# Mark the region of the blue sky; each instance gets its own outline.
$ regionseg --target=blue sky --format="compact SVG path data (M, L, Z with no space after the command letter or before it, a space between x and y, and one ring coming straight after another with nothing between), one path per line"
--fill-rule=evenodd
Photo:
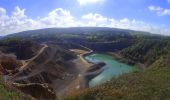
M118 28L129 29L145 31L161 34L170 35L170 0L0 0L0 35L4 35L21 31L36 29L54 27L64 27L85 26L111 27Z

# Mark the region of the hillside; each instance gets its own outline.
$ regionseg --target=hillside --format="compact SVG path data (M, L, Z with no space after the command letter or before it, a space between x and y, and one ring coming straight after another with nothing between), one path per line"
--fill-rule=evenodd
M111 99L120 100L143 100L147 99L152 100L169 99L170 97L169 81L170 77L169 78L170 70L169 72L170 52L170 37L163 36L152 34L145 32L126 30L107 28L95 28L97 27L90 28L86 27L84 28L75 28L60 28L35 30L22 32L10 35L3 38L0 42L0 51L2 51L0 58L2 59L0 68L1 74L10 76L6 79L11 83L10 85L25 93L42 100L45 99L54 99L58 98L61 99L63 95L70 93L65 99L68 100L113 100ZM125 74L116 78L114 78L108 82L99 86L91 88L81 88L83 76L91 68L91 64L84 61L82 57L83 53L77 54L69 50L85 52L92 51L106 53L110 52L115 53L120 56L119 60L129 64L137 65L138 64L142 64L145 70L137 71L133 73ZM15 66L11 68L7 66L10 60L9 66ZM97 66L97 68L101 68L101 66Z
M169 68L165 68L167 69L156 69L148 70L144 72L138 72L130 74L126 74L117 78L113 79L109 82L94 88L82 90L83 91L74 92L69 95L65 100L101 100L99 99L106 100L149 100L168 100L170 97L170 89L169 85L170 81L169 82L170 77L169 75L170 73Z
M141 37L139 38L141 39L137 39L135 43L127 48L121 50L120 54L129 62L138 63L142 63L145 65L146 69L143 71L138 71L133 73L127 74L125 74L116 78L114 78L110 81L102 85L93 88L85 89L86 90L72 92L67 98L64 99L68 100L96 100L100 99L105 100L166 100L170 99L170 85L169 87L170 80L169 82L170 76L169 77L170 71L170 66L169 68L170 62L170 58L169 53L170 55L170 50L169 46L170 40L165 38L159 39L149 39Z
M9 53L7 54L11 53L15 54L17 57L17 59L23 60L28 59L34 56L38 51L41 47L42 46L34 42L30 41L25 41L24 39L18 38L10 38L8 39L1 39L0 42L0 51L4 53Z
M53 100L54 100L63 95L67 92L71 90L68 89L76 89L77 86L81 85L81 80L83 80L83 74L90 65L79 56L78 57L75 53L55 45L49 44L38 44L34 42L26 41L21 39L21 40L17 38L9 38L11 39L7 39L1 40L1 45L2 51L0 54L0 73L3 77L3 79L9 87L13 87L18 91L20 91L28 95L37 99L44 100L48 99ZM27 51L31 51L36 47L41 47L37 49L34 50L37 52L29 52L26 54L31 55L28 59L24 58L23 53L25 54L27 52L23 49L29 50ZM22 49L24 51L19 52L18 53L18 49ZM78 77L81 73L82 77ZM23 59L18 58L23 56ZM25 45L28 44L31 43L31 45ZM13 50L15 51L10 51Z
M157 60L147 69L145 71L132 73L130 74L125 74L117 78L114 78L110 81L104 84L97 87L80 91L73 92L64 100L96 100L100 99L105 100L148 100L169 100L170 98L170 85L169 87L170 80L169 82L170 76L169 77L170 72L170 68L169 66L170 58L169 53L168 55L162 56Z
M126 48L130 46L135 43L136 43L136 39L140 38L155 39L161 39L162 37L165 38L164 36L157 35L145 32L129 30L118 29L114 28L100 27L75 27L71 28L52 28L35 30L27 31L22 32L9 35L8 35L3 39L18 38L31 41L35 41L39 43L44 43L58 45L66 49L83 49L79 46L82 45L92 49L96 51L100 51L102 52L122 50L124 48Z
M67 51L61 48L56 46L51 45L43 48L39 52L36 56L30 59L28 60L30 61L25 62L25 64L19 68L19 72L13 75L12 76L9 80L12 81L13 84L11 85L17 88L23 92L32 96L39 99L49 99L51 98L52 100L56 98L56 94L54 93L58 92L58 89L61 84L57 82L62 82L64 86L65 81L66 82L71 81L71 79L70 77L77 74L71 69L74 69L76 72L76 68L74 68L75 67L70 65L74 65L74 62L69 62L69 60L73 59L75 56ZM34 92L32 91L34 88ZM64 78L69 77L66 79ZM41 92L41 93L38 92L42 91Z
M34 100L32 99L31 98L31 97L24 94L18 91L17 93L17 90L13 88L13 89L10 87L9 87L3 82L2 77L0 74L0 100Z
M76 55L67 50L61 48L57 46L51 45L40 45L34 42L27 41L16 38L12 38L10 39L1 40L1 45L0 47L2 52L0 54L0 73L3 77L4 75L4 81L8 83L6 84L10 87L14 87L19 90L36 98L43 99L48 98L55 99L57 95L53 92L56 92L58 87L61 86L58 82L62 82L63 84L72 79L68 77L74 77L78 71L77 70L75 66L75 64L80 62L75 62L69 61L76 58ZM32 91L34 87L34 94ZM63 79L67 77L69 78L67 79ZM41 91L40 95L39 91ZM48 91L50 90L51 92Z
M151 65L153 63L157 60L162 56L166 55L170 53L169 50L170 52L170 40L168 39L163 38L161 39L148 39L142 38L139 40L137 40L135 44L121 51L121 53L124 57L125 58L129 59L133 62L138 62L143 63L147 66Z

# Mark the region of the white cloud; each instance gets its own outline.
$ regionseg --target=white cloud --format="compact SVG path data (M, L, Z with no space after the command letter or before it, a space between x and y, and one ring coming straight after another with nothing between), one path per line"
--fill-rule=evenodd
M166 34L170 35L170 29L161 28L151 24L146 23L142 21L138 21L134 19L131 20L127 18L118 19L110 18L104 16L100 14L95 13L91 13L83 15L82 16L78 21L68 10L67 10L60 8L55 9L48 13L46 17L40 17L37 19L32 19L28 17L30 16L25 15L25 9L22 9L18 7L15 7L14 11L13 11L11 16L7 15L6 11L4 8L0 8L0 35L5 34L13 33L27 30L38 29L42 28L59 27L63 27L86 26L108 27L120 28L127 29L131 29L136 30L145 31L162 34ZM158 10L162 8L158 8L150 7L151 10L155 11L156 8Z
M103 0L77 0L77 2L81 5L93 4L98 3L103 3L105 1Z
M168 1L169 4L170 2L170 0L166 0Z
M6 10L4 8L0 8L0 16L2 16L6 14Z
M6 10L4 8L0 8L0 27L4 26L5 25L5 21L9 18L8 17L6 14Z
M13 17L18 19L25 18L26 17L25 13L25 9L22 9L17 6L16 8L15 6L15 9L13 13L12 14Z
M127 18L122 19L120 21L121 23L125 23L129 24L130 22L131 21Z
M57 8L59 9L56 9L50 12L47 17L41 19L40 22L46 25L57 26L66 26L71 25L69 26L73 25L74 21L74 17L70 14L70 12L61 8Z
M90 13L86 15L83 15L82 18L82 22L83 20L85 24L86 23L87 26L105 26L103 25L107 24L107 20L109 20L107 18L102 16L103 15L98 14L94 13L96 14Z
M160 7L157 7L152 5L148 7L150 9L148 10L155 11L160 11L164 9Z
M152 5L147 8L151 11L157 12L155 13L159 16L161 16L170 15L170 9L167 9L156 6L155 6Z

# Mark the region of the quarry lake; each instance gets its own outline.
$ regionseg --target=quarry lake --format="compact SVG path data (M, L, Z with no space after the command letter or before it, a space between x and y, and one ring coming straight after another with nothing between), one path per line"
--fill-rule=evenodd
M131 66L120 62L113 59L113 57L107 54L106 54L94 53L96 54L92 54L85 57L86 60L93 63L104 62L106 65L103 67L105 68L103 72L94 78L89 82L89 86L92 87L99 85L105 82L110 80L114 77L116 77L122 74L127 73L133 72L139 70L137 67Z

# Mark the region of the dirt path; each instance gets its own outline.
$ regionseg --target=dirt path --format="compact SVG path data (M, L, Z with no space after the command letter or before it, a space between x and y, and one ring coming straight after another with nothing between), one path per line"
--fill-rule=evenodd
M82 47L87 49L89 51L80 52L82 53L77 55L78 57L77 59L73 61L76 65L75 64L75 69L78 69L78 75L75 76L74 79L68 82L66 83L68 84L63 85L64 88L61 87L61 89L59 89L59 93L57 93L57 96L60 98L66 94L76 90L78 90L82 88L84 88L84 76L86 71L89 67L93 65L93 64L90 63L84 59L84 54L86 54L90 52L92 52L92 50L86 47L81 45ZM72 49L71 51L75 52L75 53L79 51L75 50Z
M79 89L81 88L81 86L84 76L84 72L85 74L86 70L92 65L87 62L84 62L84 59L82 62L82 60L79 55L77 59L73 61L76 65L74 66L75 68L73 69L77 69L78 73L77 71L78 74L74 76L72 80L68 80L67 82L64 82L60 88L61 89L56 90L58 91L57 95L59 98L63 98L61 97L68 93Z
M81 88L84 81L83 82L84 78L84 75L86 71L92 64L87 62L84 58L83 55L92 51L91 49L87 48L85 48L89 50L85 53L79 54L77 59L76 59L72 61L70 61L76 65L72 66L71 67L70 73L73 73L73 76L68 76L64 77L63 81L54 81L54 84L53 85L58 97L61 97L67 93L68 93L73 90L77 90ZM22 76L17 78L17 80L21 80L26 79L29 77L31 77L39 73L43 70L44 70L42 66L43 66L52 59L55 55L52 53L50 53L49 58L41 64L39 65L38 65L37 68L27 76ZM35 62L32 62L44 52L44 50L48 47L45 43L44 45L34 57L28 60L22 62L25 64L18 70L21 71L30 66L28 65ZM54 49L50 52L54 52L57 50L55 49ZM58 84L60 84L60 85L58 88ZM38 67L39 66L41 66L41 67ZM76 73L75 71L76 69ZM56 83L56 87L55 85Z
M89 52L94 51L89 48L82 45L78 45L88 50Z
M20 67L19 71L23 70L25 67L38 57L45 49L45 48L49 47L45 44L42 45L44 45L38 53L32 58L28 60L24 61L21 62L24 62L24 65Z
M25 76L22 76L18 78L15 79L17 80L23 80L29 78L27 77L31 77L37 75L39 73L44 71L45 69L44 68L46 67L44 67L49 61L53 59L54 55L55 56L53 52L56 52L56 49L52 49L52 52L51 50L52 53L50 53L49 57L42 63L36 66L38 67L33 70L32 71L29 75ZM45 48L49 47L45 44L43 48L39 51L39 53L30 60L29 61L26 65L25 63L25 66L22 70L25 68L29 67L29 63L30 64L40 55L44 52Z

